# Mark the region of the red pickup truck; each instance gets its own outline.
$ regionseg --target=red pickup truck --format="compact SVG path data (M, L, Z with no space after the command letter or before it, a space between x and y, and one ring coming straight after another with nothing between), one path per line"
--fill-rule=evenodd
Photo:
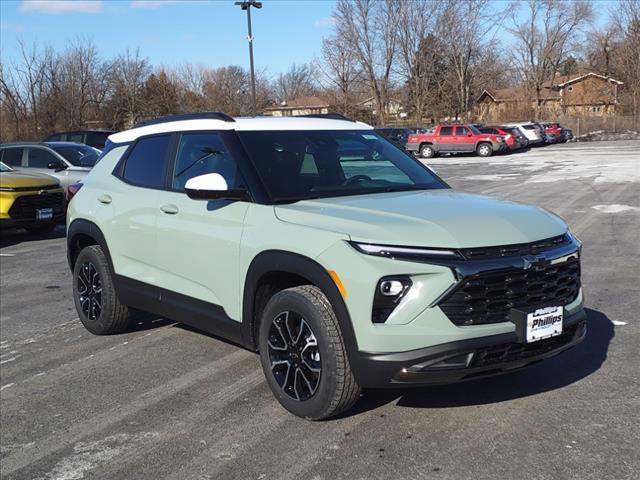
M508 148L503 137L499 135L482 133L475 126L467 124L455 124L453 125L438 125L432 133L416 134L409 135L406 146L407 151L418 153L421 157L430 158L442 153L451 153L474 152L480 156L487 157L498 151L506 151Z

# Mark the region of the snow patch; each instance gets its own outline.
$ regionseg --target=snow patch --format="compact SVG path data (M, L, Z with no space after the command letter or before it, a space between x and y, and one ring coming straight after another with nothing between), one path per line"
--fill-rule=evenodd
M46 473L43 477L40 477L36 480L79 480L85 478L85 474L96 468L96 467L109 461L118 455L132 449L130 444L140 442L157 436L158 434L154 432L149 432L133 435L123 433L110 436L98 441L90 442L78 442L74 446L72 455L59 461L50 472Z
M620 204L610 204L608 205L598 205L591 207L594 209L603 213L618 213L630 211L640 211L640 207L633 206Z

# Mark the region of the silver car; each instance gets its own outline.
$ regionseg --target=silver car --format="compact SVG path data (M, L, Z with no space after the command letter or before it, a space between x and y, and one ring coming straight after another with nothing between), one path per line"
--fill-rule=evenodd
M44 142L42 143L16 143L0 145L0 161L15 169L45 173L58 178L66 193L69 185L82 180L95 164L101 151L95 148L81 144L69 142Z

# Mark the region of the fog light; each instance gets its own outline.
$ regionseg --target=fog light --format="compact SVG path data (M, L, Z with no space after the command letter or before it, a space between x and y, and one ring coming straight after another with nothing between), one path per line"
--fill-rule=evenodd
M412 283L409 277L385 277L380 280L375 292L372 313L372 321L375 323L384 323L400 302L400 301L411 287Z
M380 286L379 289L382 295L387 296L397 296L405 290L405 285L401 281L397 280L385 280L380 282Z

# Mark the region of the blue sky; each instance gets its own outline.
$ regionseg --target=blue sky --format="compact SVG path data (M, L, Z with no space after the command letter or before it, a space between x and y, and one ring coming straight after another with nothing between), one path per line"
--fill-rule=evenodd
M128 49L137 49L155 65L172 66L187 62L215 67L234 64L248 67L248 56L246 36L246 14L230 0L0 0L0 53L3 63L10 63L17 55L17 39L21 37L28 43L35 41L61 49L73 38L92 38L103 57L110 58ZM260 10L252 10L256 67L271 76L287 69L293 63L304 63L320 56L323 37L331 34L331 15L335 2L331 0L263 0L264 7ZM595 0L595 7L603 23L607 11L616 4L608 0ZM508 4L507 0L495 0L494 9ZM503 38L507 35L503 29L498 36Z
M109 58L127 50L139 48L141 55L149 58L153 65L175 65L188 62L217 66L234 64L248 67L248 53L246 15L232 0L193 1L189 0L161 1L106 0L100 1L58 1L54 0L34 1L0 0L0 54L4 63L13 59L17 53L17 40L20 36L29 43L35 40L62 49L69 40L78 37L92 37L102 56ZM301 63L320 56L322 38L331 34L330 16L335 2L328 0L263 0L263 9L252 11L252 18L256 67L273 75L288 68L292 62Z

